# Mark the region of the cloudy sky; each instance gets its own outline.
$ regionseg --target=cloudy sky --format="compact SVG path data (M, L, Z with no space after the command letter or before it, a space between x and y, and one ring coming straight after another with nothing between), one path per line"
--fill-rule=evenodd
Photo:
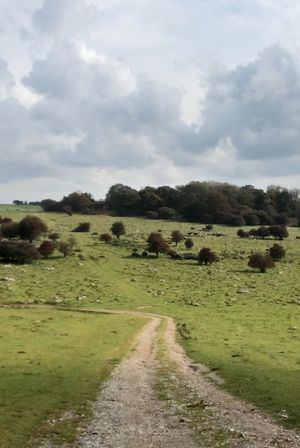
M104 197L110 185L120 182L138 188L148 185L178 185L194 180L219 180L241 185L250 184L262 187L272 184L300 188L300 4L292 0L155 0L0 0L0 204L15 199L34 200L50 197L58 199L75 190L91 192L96 198Z

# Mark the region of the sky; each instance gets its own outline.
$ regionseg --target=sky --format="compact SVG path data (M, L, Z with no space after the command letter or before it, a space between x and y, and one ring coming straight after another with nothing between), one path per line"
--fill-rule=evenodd
M91 192L96 199L103 198L111 185L121 183L135 188L164 185L181 185L194 180L227 182L238 185L250 184L263 188L275 184L290 188L300 188L300 4L292 0L165 0L0 0L0 203L8 203L16 199L29 201L50 198L58 199L74 191Z

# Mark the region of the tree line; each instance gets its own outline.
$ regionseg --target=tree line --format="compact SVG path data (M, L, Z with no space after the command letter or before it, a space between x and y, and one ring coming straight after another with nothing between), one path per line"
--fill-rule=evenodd
M163 186L156 188L148 186L142 189L138 190L122 184L114 184L109 190L104 200L95 200L90 193L74 192L65 197L60 201L49 199L42 200L40 204L45 211L63 212L69 214L80 212L88 214L105 213L120 216L144 216L150 219L159 219L180 220L213 224L222 224L235 226L280 225L300 225L300 192L296 189L289 190L279 186L269 186L266 191L258 189L251 185L247 185L240 187L225 183L193 181L185 185L175 187Z

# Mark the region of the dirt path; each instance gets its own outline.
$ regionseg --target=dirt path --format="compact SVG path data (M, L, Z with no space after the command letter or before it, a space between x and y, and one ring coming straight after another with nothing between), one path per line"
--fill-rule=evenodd
M188 447L193 448L198 446L194 441L190 429L184 421L180 422L180 417L167 413L162 404L158 399L154 391L156 361L155 360L153 351L157 328L160 323L160 319L154 317L144 328L139 338L134 353L117 367L94 405L94 418L78 441L78 445L83 448L94 448L98 447L109 448L165 448L169 447L176 448Z
M250 448L300 448L300 436L294 432L284 429L270 418L250 405L235 398L220 389L217 384L220 380L203 365L193 363L186 355L183 349L176 341L176 326L172 319L161 316L152 317L151 321L145 327L140 337L134 354L118 366L95 405L95 418L87 429L86 433L80 440L80 448L137 448L148 448L153 447L175 448L212 447L220 446ZM180 407L183 403L173 403L173 408L177 406L175 415L170 414L153 390L158 362L155 356L158 342L157 333L158 324L161 319L166 319L167 325L162 337L165 350L169 359L176 367L177 373L194 398L186 397L187 403L189 399L198 400L209 413L209 423L205 422L205 431L219 432L221 427L227 437L220 444L201 442L201 438L196 440L195 433L201 434L201 428L195 426L198 422L190 418L182 418ZM113 311L117 313L126 313L151 317L146 313L119 311ZM111 310L101 310L107 313Z
M300 448L300 435L281 427L270 417L259 411L253 406L235 398L218 387L217 383L222 381L205 366L195 363L187 357L183 349L176 341L176 329L174 321L167 317L138 312L86 308L76 309L69 308L67 310L127 314L148 317L149 321L139 336L132 354L118 365L105 385L93 407L94 418L79 437L76 446L80 448L184 448L204 447L208 448L225 447L254 448ZM170 381L165 379L164 389L170 399L164 401L160 400L155 389L156 382L160 375L163 366L168 373ZM204 410L200 418L194 415L187 415L191 403L199 403ZM187 392L180 399L176 391L177 387ZM158 332L159 324L165 320L164 331ZM214 439L213 435L222 432L222 439ZM166 361L157 355L163 349ZM205 437L209 431L211 437Z

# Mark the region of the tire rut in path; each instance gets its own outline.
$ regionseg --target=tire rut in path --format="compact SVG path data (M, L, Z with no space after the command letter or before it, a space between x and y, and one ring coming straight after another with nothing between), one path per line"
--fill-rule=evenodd
M121 362L105 385L93 407L94 417L83 433L78 439L78 447L83 448L180 448L186 447L194 448L198 446L194 441L190 430L185 422L180 420L178 416L169 414L162 402L158 399L154 390L155 380L155 357L153 352L157 329L160 323L160 318L153 318L145 326L139 337L138 342L132 355Z

